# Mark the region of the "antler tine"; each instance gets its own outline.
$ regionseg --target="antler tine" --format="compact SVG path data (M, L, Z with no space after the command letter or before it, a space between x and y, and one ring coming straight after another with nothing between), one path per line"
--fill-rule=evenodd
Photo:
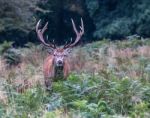
M36 30L37 34L38 32L39 28L38 30L39 26L39 25L41 21L41 19L37 22L36 26Z
M84 33L84 24L82 18L81 19L81 26L79 26L80 30L79 33L76 27L73 19L71 19L72 23L73 29L76 35L76 37L75 41L71 44L71 43L65 46L65 48L69 48L75 46L79 41Z
M53 44L56 49L56 47L55 40L53 38Z
M73 19L71 18L72 23L73 27L74 30L77 35L78 33L78 32Z
M49 44L45 42L43 35L47 28L48 24L48 21L42 29L39 29L39 27L41 20L39 20L36 26L36 30L39 40L46 46L52 48L56 48L55 45L51 44L52 43Z
M72 42L72 38L71 36L70 43L67 44L67 40L65 46L64 44L64 49L67 48L68 48L69 44L70 46Z
M84 25L82 17L81 19L81 24L80 29L82 30L79 30L83 32L81 32L83 36L84 32Z
M44 27L43 27L42 32L43 34L46 30L48 25L48 23L47 21Z
M64 48L68 45L66 40L64 47L63 45L63 49Z

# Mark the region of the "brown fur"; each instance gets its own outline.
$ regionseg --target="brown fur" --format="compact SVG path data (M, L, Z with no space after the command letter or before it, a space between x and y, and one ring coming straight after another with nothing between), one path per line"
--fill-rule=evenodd
M46 87L52 86L51 85L51 84L54 78L56 73L55 72L54 58L53 55L49 55L51 56L48 56L44 62L43 70L44 74L45 83ZM66 79L70 71L70 67L68 59L65 58L64 60L63 71L63 75L64 79Z
M65 59L64 62L64 69L63 70L65 80L66 79L70 72L70 65L68 59Z
M52 56L48 56L44 62L44 68L43 66L44 71L43 69L44 73L44 77L47 78L54 77L54 57Z
M43 69L44 77L45 81L44 79L45 83L45 86L48 87L51 85L51 81L53 80L51 80L54 76L54 63L53 65L54 61L53 62L54 58L54 57L50 55L50 56L47 57L44 62Z
M64 49L62 48L57 48L57 52L64 52Z

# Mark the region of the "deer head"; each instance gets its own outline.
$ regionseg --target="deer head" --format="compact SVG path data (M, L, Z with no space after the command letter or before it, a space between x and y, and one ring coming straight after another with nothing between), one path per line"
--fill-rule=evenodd
M43 44L51 50L49 51L50 55L53 55L54 59L54 65L57 66L63 66L65 58L67 57L69 53L71 48L75 46L79 41L84 33L84 26L82 18L81 19L81 26L79 26L80 30L79 32L76 27L73 19L71 19L72 23L73 29L76 35L76 38L74 42L72 44L72 37L70 42L68 45L67 43L62 47L56 47L56 46L53 41L53 43L46 43L44 39L43 35L47 28L48 24L48 21L42 29L39 29L39 27L41 20L39 20L36 26L36 30L38 37L42 44Z

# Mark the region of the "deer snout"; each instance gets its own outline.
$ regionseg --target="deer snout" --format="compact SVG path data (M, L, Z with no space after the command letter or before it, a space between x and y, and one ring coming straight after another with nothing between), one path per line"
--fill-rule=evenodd
M63 63L60 59L58 62L59 65L62 65Z
M56 66L63 66L63 60L59 59L61 60L57 60L56 62Z

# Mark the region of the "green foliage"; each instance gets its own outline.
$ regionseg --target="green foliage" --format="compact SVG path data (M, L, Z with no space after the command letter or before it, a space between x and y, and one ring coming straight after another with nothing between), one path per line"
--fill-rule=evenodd
M148 114L145 114L145 111L150 111L148 110L149 104L148 103L142 102L140 103L136 105L135 105L133 109L134 109L134 113L133 111L131 115L132 118L141 117L149 117Z
M52 0L48 0L44 2L39 2L38 6L42 9L49 12L44 12L38 11L37 14L38 19L42 19L43 24L48 21L49 21L49 23L47 31L48 33L46 34L50 34L49 36L49 40L55 39L55 43L59 45L61 45L65 43L66 41L69 42L70 42L70 37L74 36L74 31L73 33L71 21L70 19L72 18L76 21L74 22L79 25L80 19L80 17L86 17L86 19L89 19L89 17L85 11L84 8L84 1L82 0L78 1L72 0L56 0L50 1ZM89 29L84 31L86 31L91 30L89 26ZM88 23L87 26L88 28Z
M36 6L35 6L38 1L39 0L28 0L24 1L16 0L11 0L7 1L5 0L1 0L0 3L0 17L1 15L0 24L0 32L5 31L11 30L14 29L21 29L19 30L28 32L29 29L32 29L33 23L34 25L35 19L33 17L33 12L36 8Z
M36 16L35 14L38 9L37 4L37 2L40 0L25 0L27 1L19 0L8 0L10 1L4 0L0 0L0 18L1 16L0 23L0 39L1 37L0 43L4 41L6 39L8 39L8 41L13 41L16 45L20 45L23 46L23 44L29 41L29 40L28 36L30 31L34 30L36 20L35 17ZM32 39L31 39L32 41L34 40Z
M52 110L51 106L55 106L56 107L53 109L65 107L66 105L69 110L69 108L73 108L81 112L83 112L84 115L88 115L90 117L99 117L99 115L108 114L108 115L116 113L123 114L130 114L129 111L136 111L134 110L139 101L133 99L135 96L138 100L142 101L142 97L140 96L144 96L142 88L142 86L139 81L132 80L131 78L125 77L120 80L116 79L114 79L106 80L100 77L91 77L87 75L81 75L80 77L72 75L71 74L67 81L63 82L57 82L53 84L53 89L51 90L56 91L54 95L50 96L55 100L50 102L49 107L50 111Z
M74 33L72 29L71 18L73 18L78 26L79 24L81 16L85 21L89 22L90 23L86 23L87 30L85 30L85 32L89 32L84 36L88 36L90 37L92 36L93 26L91 19L86 11L87 11L83 0L78 1L72 0L52 0L54 1L48 0L28 0L24 1L16 0L11 0L7 1L5 0L1 0L0 3L0 18L1 16L0 23L0 39L1 37L0 43L5 39L9 39L9 41L14 41L16 45L22 46L26 43L31 42L38 42L37 37L37 35L35 35L35 27L36 23L40 18L41 20L41 25L43 26L45 22L49 22L48 28L46 32L45 37L49 34L49 39L51 40L55 39L55 41L58 45L63 44L67 41L69 42L70 41L70 37L74 37Z
M86 62L85 61L86 66L83 71L81 69L78 74L77 71L73 71L66 80L61 79L52 83L52 87L50 91L46 91L43 83L40 85L35 82L35 85L25 89L23 93L16 92L16 88L19 83L18 77L21 80L27 79L28 80L33 80L30 85L34 84L34 80L38 79L42 82L44 80L42 72L43 54L40 46L36 46L30 43L25 46L29 48L20 49L24 56L24 60L23 64L21 68L9 69L5 72L0 70L1 75L0 75L2 82L1 87L4 87L4 89L0 89L5 92L7 96L8 102L0 104L0 113L1 117L9 117L11 115L12 118L25 118L29 117L34 118L53 118L57 117L70 118L100 118L98 117L107 118L113 118L128 117L135 118L139 117L144 118L149 118L150 114L150 98L149 63L150 65L149 57L149 53L147 51L149 44L145 44L145 40L132 40L122 41L108 42L109 40L99 41L97 43L89 44L83 48L77 48L75 54L76 56L79 50L79 56L82 49L84 53L81 58L88 58L90 61ZM132 56L126 57L126 51L128 55L128 51L126 48L131 49L129 53L136 53L136 56ZM94 64L99 65L94 71L91 68ZM113 58L109 51L112 51L112 53L118 53L123 52L120 54L116 54ZM110 59L116 62L112 67ZM31 54L32 58L35 53L38 55L34 56L36 57L29 60ZM137 51L142 51L146 53L142 55ZM13 81L18 80L16 87ZM38 58L37 64L33 63ZM90 63L89 67L86 64ZM95 63L91 64L91 61ZM130 71L135 73L129 73ZM89 69L89 71L85 70Z
M0 53L5 60L5 62L9 65L16 65L20 63L21 61L21 54L19 50L14 48L12 48L12 46L13 42L4 41L0 46Z
M0 116L4 116L5 114L5 109L4 105L0 103Z
M142 0L144 1L138 0L137 1L131 0L122 1L114 0L107 0L103 1L95 0L86 0L86 5L90 15L93 20L96 27L96 29L94 33L94 36L100 38L106 37L107 38L122 38L130 35L137 34L148 37L150 36L149 28L150 18L149 16L150 12L149 6L150 4L149 0Z
M14 48L12 48L8 50L3 54L3 58L4 58L6 63L10 66L19 64L21 61L21 53L19 52L20 51Z
M74 33L72 29L70 18L74 19L76 24L79 25L80 17L82 17L84 21L85 27L85 34L83 40L86 38L86 42L92 40L92 37L99 39L107 38L114 39L122 39L128 36L133 36L131 35L137 34L143 37L150 37L149 25L150 23L150 4L149 0L126 0L122 1L114 0L76 0L78 1L72 0L46 0L42 1L38 0L28 0L24 1L16 0L10 0L8 1L4 0L0 0L0 33L1 43L5 39L9 39L9 41L14 41L18 45L22 45L26 43L31 41L33 42L38 41L35 32L35 25L38 20L42 18L42 27L45 22L49 21L48 29L47 29L46 33L49 34L49 40L55 39L55 41L58 45L63 44L67 41L70 41L70 37L74 37Z
M4 41L0 46L0 54L2 54L8 50L8 49L12 47L13 42Z
M125 42L120 41L116 42L118 43L117 46L118 44L118 48L124 49L128 47L129 48L136 48L145 44L144 43L142 40L133 39L130 41L123 41Z
M12 118L26 118L30 115L32 117L39 117L43 114L41 114L43 109L44 109L45 105L44 107L44 101L45 93L43 89L39 86L37 86L34 88L26 90L23 94L15 92L13 88L12 87L7 85L6 87L9 92L8 97L9 101L8 104L7 102L8 106L5 106L1 108L0 109L2 112L4 114L0 116L10 117L10 114ZM7 108L7 112L3 109L6 108Z
M17 99L17 105L21 113L23 111L28 113L31 112L31 113L38 110L39 108L40 107L41 107L43 100L44 95L43 91L40 87L36 87L38 88L35 88L25 91L26 92L22 94L17 96L16 101Z

